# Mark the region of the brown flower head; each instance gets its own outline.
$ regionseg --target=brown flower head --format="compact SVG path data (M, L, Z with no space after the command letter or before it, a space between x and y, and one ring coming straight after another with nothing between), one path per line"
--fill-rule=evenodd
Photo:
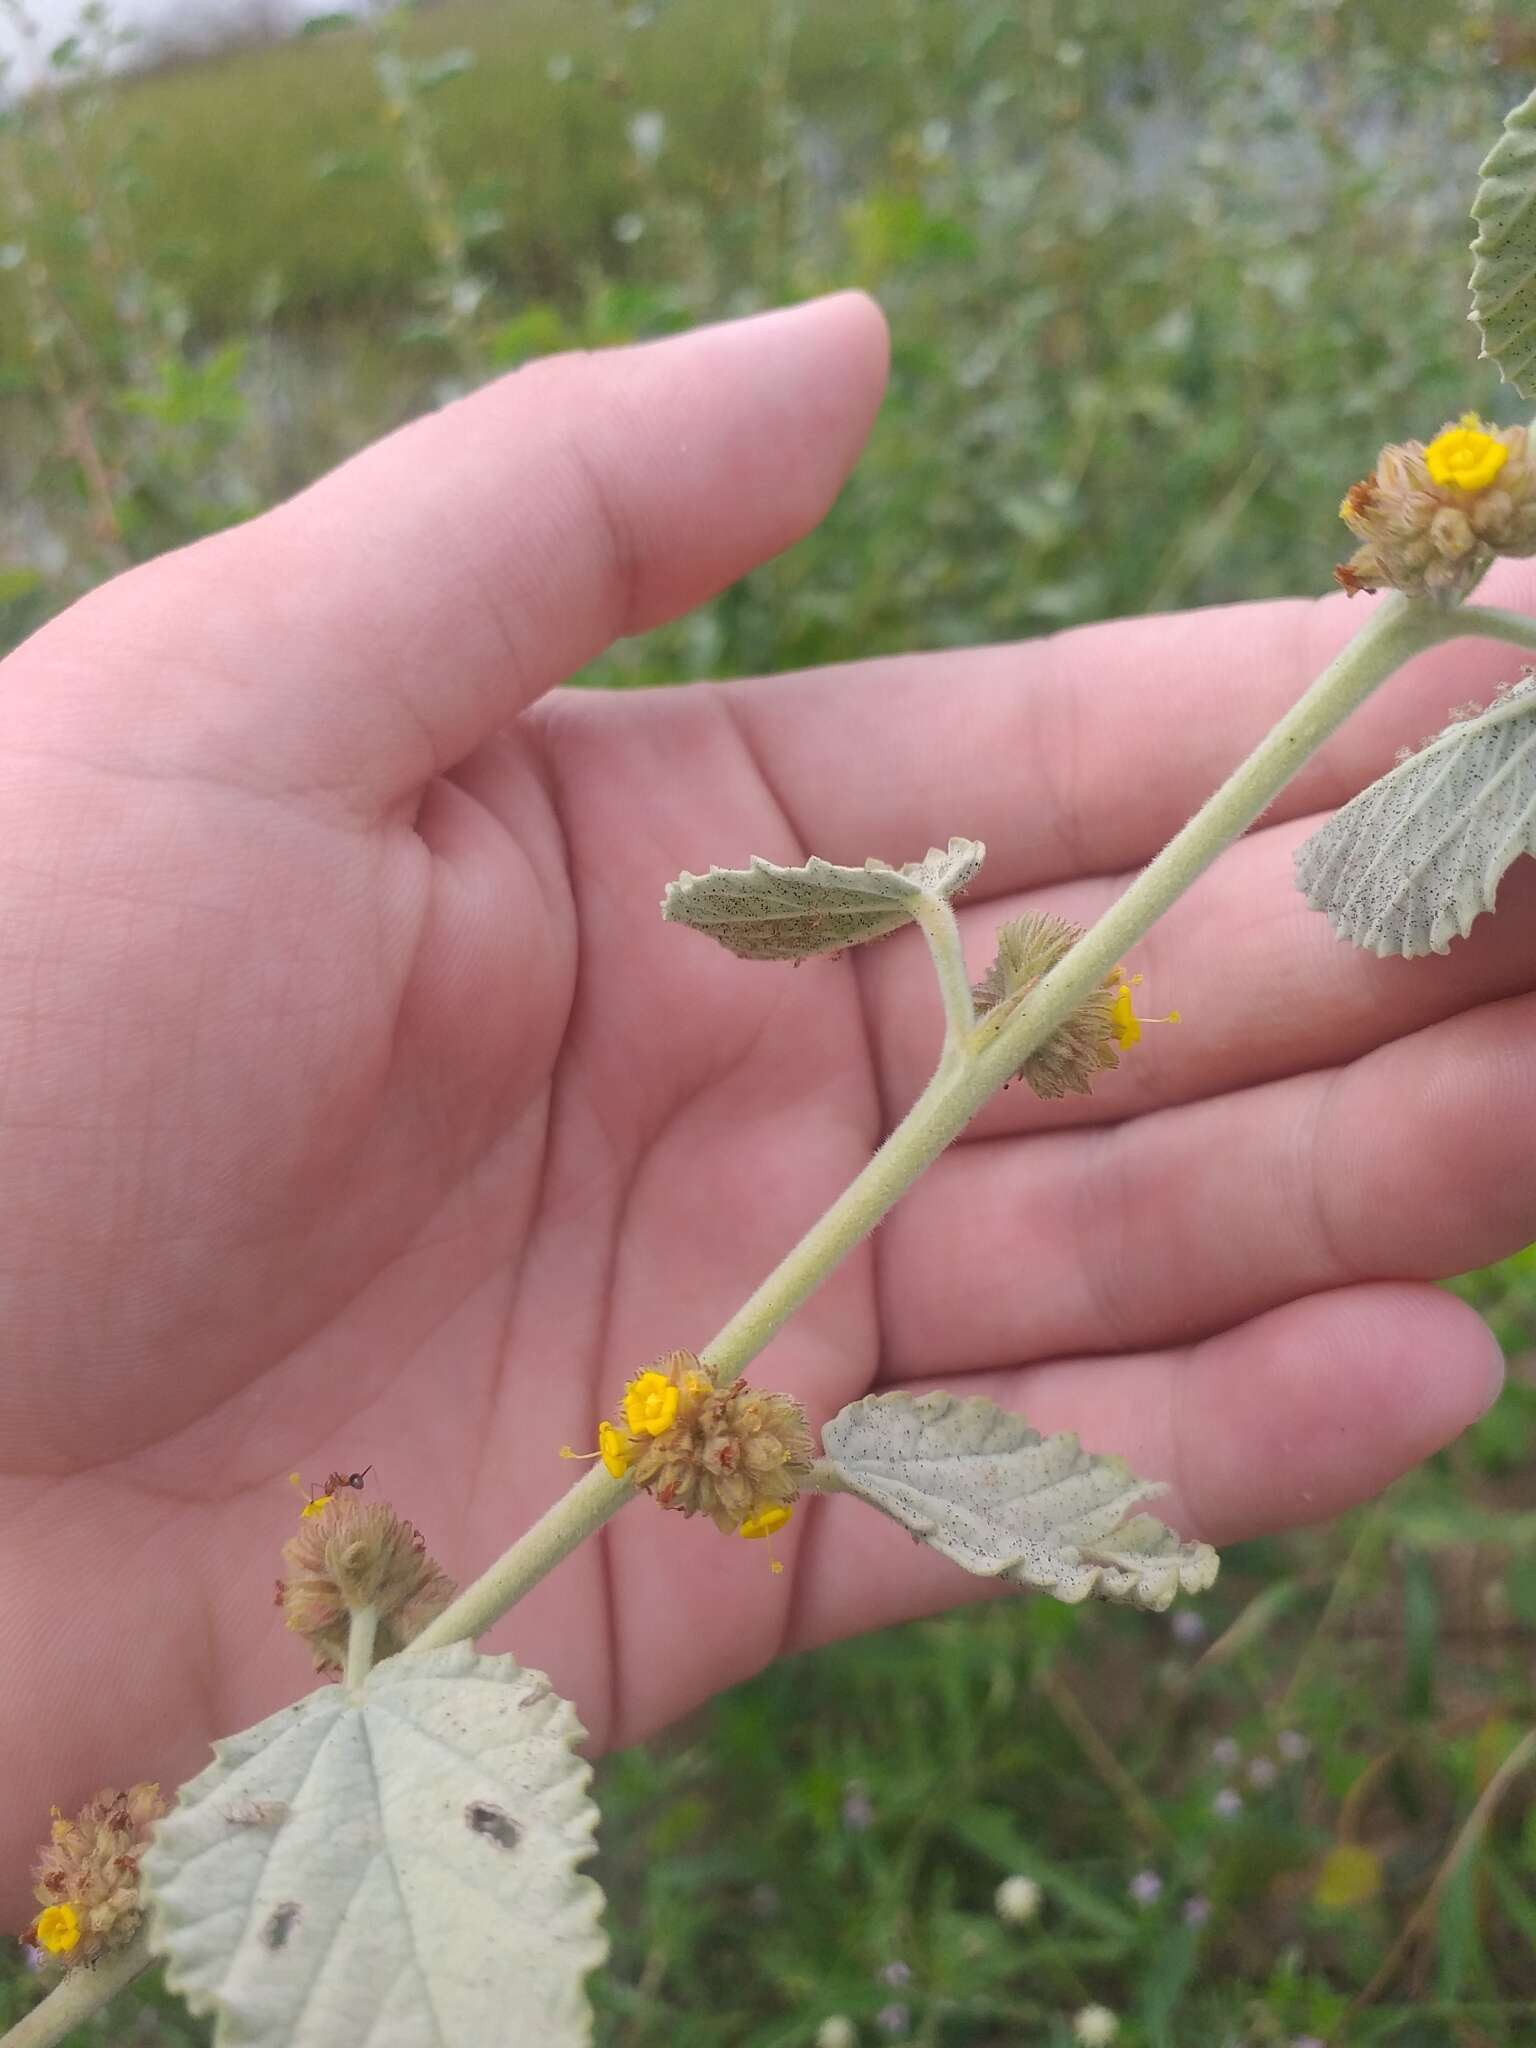
M1090 1093L1096 1074L1117 1067L1119 1052L1139 1037L1139 1027L1130 1010L1128 987L1117 965L1098 989L1089 994L1040 1047L1028 1055L1016 1075L1043 1099ZM1083 935L1082 927L1049 913L1035 913L1003 925L998 932L998 956L973 994L978 1015L985 1015L1004 1004L1015 1005L1067 954Z
M677 1350L631 1379L622 1407L626 1475L664 1507L686 1515L707 1514L724 1533L732 1533L767 1508L792 1504L811 1468L815 1448L803 1410L793 1399L736 1381L720 1388L714 1371L689 1352Z
M1469 412L1426 445L1415 441L1384 447L1374 472L1348 490L1339 514L1363 545L1334 574L1347 592L1392 588L1449 601L1465 599L1497 555L1526 556L1536 552L1536 459L1523 426L1492 430Z
M54 1809L50 1838L34 1870L34 1895L43 1909L25 1937L66 1968L88 1964L130 1942L140 1926L139 1859L152 1834L153 1825L168 1809L157 1784L140 1783L126 1790L103 1790L70 1820Z
M282 1549L289 1576L278 1583L278 1598L288 1627L309 1641L319 1671L341 1670L345 1662L351 1612L370 1606L378 1612L376 1657L391 1656L414 1638L452 1599L454 1588L425 1550L425 1539L384 1502L367 1502L352 1493L338 1492L317 1517L306 1519Z

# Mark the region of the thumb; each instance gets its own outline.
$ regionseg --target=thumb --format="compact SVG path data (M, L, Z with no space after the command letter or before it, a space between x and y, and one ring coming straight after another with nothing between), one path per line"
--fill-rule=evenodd
M385 438L272 513L122 577L43 630L17 659L0 702L0 745L23 719L29 743L72 737L37 725L88 721L93 752L107 742L162 773L239 772L283 790L341 789L368 808L390 808L616 639L678 615L803 535L826 513L861 447L881 397L887 352L883 318L869 299L850 293L645 346L539 362Z

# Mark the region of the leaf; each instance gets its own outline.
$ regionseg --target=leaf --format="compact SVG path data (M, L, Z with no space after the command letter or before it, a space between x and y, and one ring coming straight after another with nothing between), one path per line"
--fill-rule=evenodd
M591 2041L591 2015L582 1980L604 1955L599 1888L575 1866L592 1853L596 1811L586 1792L591 1770L573 1751L583 1735L573 1710L541 1675L462 1645L395 1656L375 1667L360 1690L329 1686L216 1747L216 1760L184 1789L145 1858L152 1949L168 1959L168 1980L196 2011L218 2013L217 2043L271 2048L328 2048L352 2040L377 2048L448 2048L490 2039L527 2040L552 2048Z
M1472 317L1481 331L1483 357L1496 363L1502 378L1528 398L1536 389L1530 375L1536 359L1536 96L1535 92L1506 116L1503 134L1484 161L1472 212L1480 230L1473 242Z
M1381 956L1415 957L1447 951L1451 937L1466 936L1478 914L1492 910L1501 876L1520 853L1536 853L1536 681L1517 683L1484 715L1456 724L1349 802L1296 853L1297 884L1313 908L1324 912L1341 936Z
M868 1397L845 1408L823 1431L823 1449L836 1475L835 1489L853 1492L903 1525L911 1534L970 1572L1048 1591L1072 1604L1090 1596L1162 1611L1180 1590L1193 1593L1209 1587L1219 1570L1217 1554L1204 1543L1183 1543L1154 1517L1129 1514L1134 1505L1168 1490L1164 1485L1138 1480L1122 1459L1089 1455L1070 1433L1046 1438L988 1400L935 1392L916 1397L899 1392Z
M861 868L837 866L815 857L800 867L782 867L756 856L746 870L714 868L702 876L686 872L668 886L662 902L662 917L708 934L741 958L776 960L809 958L880 938L914 917L923 897L951 897L975 878L986 852L981 842L952 837L947 850L931 848L924 860L896 868L873 858Z

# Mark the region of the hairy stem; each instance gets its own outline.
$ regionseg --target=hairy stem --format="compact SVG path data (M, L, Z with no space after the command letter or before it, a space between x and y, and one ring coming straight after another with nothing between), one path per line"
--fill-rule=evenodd
M1536 653L1536 618L1502 608L1470 605L1462 608L1459 614L1459 631L1509 643Z
M437 1648L478 1636L635 1494L628 1480L615 1479L600 1465L589 1471L541 1517L489 1569L470 1585L408 1646L410 1652Z
M947 898L924 893L915 917L927 941L939 983L945 1018L944 1060L959 1052L975 1025L975 1012L958 925L952 905Z
M54 2048L149 1965L151 1958L142 1932L125 1949L106 1955L92 1965L70 1970L48 1995L0 2039L0 2048Z
M1352 711L1402 664L1435 644L1469 633L1514 638L1513 615L1448 607L1394 593L1378 606L1365 626L1186 825L1052 971L1017 1005L1000 1006L947 1050L932 1081L862 1171L701 1353L727 1382L739 1376L785 1321L877 1225L902 1194L994 1093L1105 978L1123 955L1253 821ZM417 1639L412 1648L431 1648L480 1633L632 1496L633 1487L597 1469L587 1475ZM951 1027L958 1022L958 935L939 946L925 923L940 971ZM1536 640L1536 620L1523 627Z
M350 1692L362 1686L373 1664L379 1614L376 1607L371 1605L353 1609L350 1615L344 1685Z
M727 1381L739 1375L807 1296L876 1225L922 1170L1061 1022L1102 982L1123 955L1251 823L1354 708L1405 661L1433 644L1467 630L1459 612L1395 594L1382 603L1365 627L1106 913L1018 1006L998 1007L971 1034L962 1065L942 1069L868 1165L710 1343L703 1354Z

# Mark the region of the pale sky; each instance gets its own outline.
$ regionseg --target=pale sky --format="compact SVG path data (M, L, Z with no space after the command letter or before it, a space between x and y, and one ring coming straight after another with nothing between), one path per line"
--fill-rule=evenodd
M157 29L222 29L255 19L276 26L295 26L307 16L340 9L346 0L259 0L108 0L111 19L121 27L137 27L152 36ZM77 24L81 0L19 0L38 28L45 52L72 32ZM22 83L34 73L37 65L25 54L25 41L0 3L0 55L13 60L12 78Z

